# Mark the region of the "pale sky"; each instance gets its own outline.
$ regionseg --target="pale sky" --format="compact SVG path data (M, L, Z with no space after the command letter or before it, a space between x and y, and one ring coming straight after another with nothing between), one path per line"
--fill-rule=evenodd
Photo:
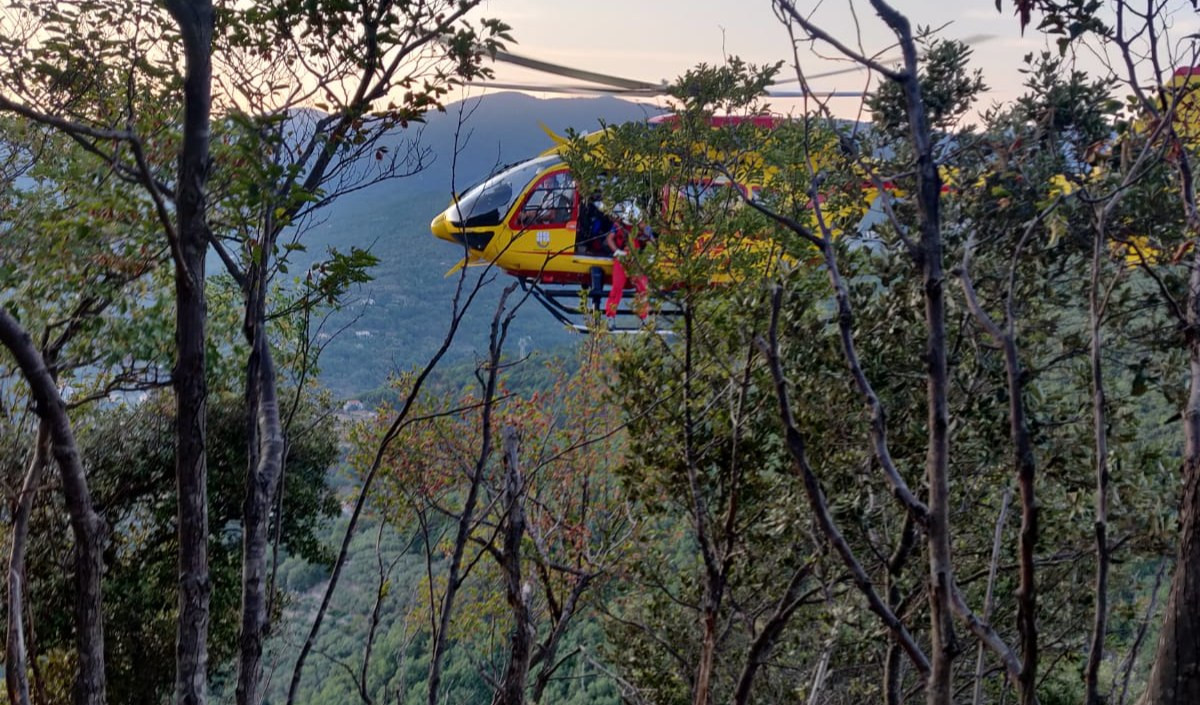
M699 62L719 63L727 53L757 63L792 59L788 35L771 10L769 0L486 0L479 15L501 18L511 25L518 43L509 48L515 53L583 69L653 82L671 80ZM943 26L942 36L960 38L987 36L975 44L974 66L982 69L990 90L983 103L1012 100L1023 92L1019 70L1024 54L1053 48L1031 26L1022 38L1016 18L1011 14L1012 0L1004 0L1004 13L996 12L994 0L895 0L896 7L907 14L914 25ZM857 44L851 6L860 20L863 46L872 53L890 45L890 34L865 1L826 0L822 3L796 2L802 11L818 8L812 18L845 43ZM571 83L570 79L549 76L511 65L496 64L496 81L529 83ZM865 71L812 81L814 90L861 90L867 85ZM1179 37L1200 28L1187 0L1179 0L1182 9L1174 31ZM808 52L800 54L807 73L848 66ZM842 98L833 103L843 115L853 112L858 101ZM1080 68L1090 68L1098 63L1094 56L1080 55ZM793 104L777 99L771 102L784 112ZM832 48L821 47L823 55L834 56ZM795 76L787 67L784 76Z

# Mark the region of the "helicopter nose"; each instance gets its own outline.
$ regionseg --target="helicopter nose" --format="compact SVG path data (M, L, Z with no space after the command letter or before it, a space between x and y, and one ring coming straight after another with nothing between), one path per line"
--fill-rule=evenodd
M456 230L451 224L445 211L436 216L430 224L430 228L433 235L438 238L450 242L457 242Z

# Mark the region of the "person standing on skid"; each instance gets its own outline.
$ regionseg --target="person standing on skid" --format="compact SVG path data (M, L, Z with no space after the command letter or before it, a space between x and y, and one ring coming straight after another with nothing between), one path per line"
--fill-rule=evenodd
M616 317L628 276L623 260L628 254L628 249L637 249L653 241L654 236L648 225L640 224L641 212L636 204L628 201L616 204L613 209L613 226L606 236L605 242L608 248L613 254L613 268L612 281L605 309L606 316L611 320ZM632 277L639 302L637 314L643 320L647 319L648 305L645 296L648 284L648 278L644 273Z

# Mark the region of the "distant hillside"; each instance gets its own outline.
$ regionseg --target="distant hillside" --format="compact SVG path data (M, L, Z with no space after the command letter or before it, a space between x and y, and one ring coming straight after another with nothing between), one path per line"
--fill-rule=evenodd
M323 381L342 397L351 397L380 386L390 372L424 362L443 338L456 280L442 276L462 255L453 247L431 237L428 223L447 205L454 183L459 191L485 177L498 165L533 156L552 145L538 121L561 133L569 127L584 132L598 129L601 124L645 119L657 113L650 107L609 97L543 100L516 93L502 93L449 105L446 113L433 113L420 132L421 144L432 149L433 162L418 175L373 186L342 198L324 212L322 221L303 237L309 253L297 259L296 271L331 248L367 247L382 260L374 272L375 281L363 288L358 303L325 326L330 333L348 324L346 331L328 346L321 361ZM522 310L510 331L510 350L531 352L569 344L573 337L532 300ZM502 275L489 283L463 328L450 359L467 359L485 349L490 321L501 290L514 280ZM396 137L395 146L417 134L411 130ZM456 132L460 148L454 160Z

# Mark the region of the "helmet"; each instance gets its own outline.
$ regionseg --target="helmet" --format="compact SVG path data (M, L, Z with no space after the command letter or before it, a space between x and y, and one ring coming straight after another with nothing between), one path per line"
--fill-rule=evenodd
M618 220L626 224L631 225L635 224L641 220L641 210L632 200L627 200L616 204L613 208L613 217Z

